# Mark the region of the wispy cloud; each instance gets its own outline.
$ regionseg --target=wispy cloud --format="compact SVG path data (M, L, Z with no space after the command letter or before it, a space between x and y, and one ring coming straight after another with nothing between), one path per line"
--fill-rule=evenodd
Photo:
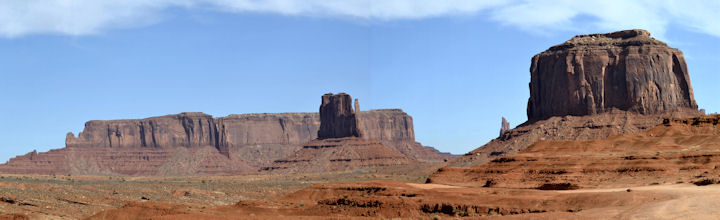
M165 8L183 5L179 2L167 1L160 0L156 1L132 0L114 1L106 0L5 0L0 3L0 34L9 37L24 36L22 35L53 33L71 35L84 35L97 33L107 29L116 28L124 28L148 25L159 21L159 12Z
M715 21L720 21L720 2L714 1L686 0L619 0L585 1L562 0L550 1L524 0L526 1L518 1L496 8L492 12L492 19L502 23L533 31L554 30L575 30L579 31L596 30L612 31L622 29L639 28L649 30L657 38L664 39L670 25L674 25L698 32L720 37L720 24Z
M373 20L420 19L431 17L466 15L480 15L502 24L530 31L544 32L562 30L585 31L593 30L608 31L631 28L649 29L656 37L663 39L670 25L675 25L694 31L720 37L720 2L714 1L686 0L607 0L601 1L553 0L149 0L5 0L0 3L0 35L7 37L14 37L37 34L85 35L99 33L109 29L128 28L150 25L163 21L163 13L170 8L184 8L188 10L209 9L227 13L243 13L252 12L273 13L292 16L312 16L350 18Z

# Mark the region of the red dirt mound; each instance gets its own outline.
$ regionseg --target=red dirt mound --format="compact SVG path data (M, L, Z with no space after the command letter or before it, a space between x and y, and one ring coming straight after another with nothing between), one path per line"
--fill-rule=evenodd
M91 217L91 219L102 219L102 217L132 218L137 217L169 219L211 219L220 217L250 219L301 219L404 218L424 217L431 218L500 216L558 218L581 218L578 212L585 210L639 206L651 201L661 201L673 199L673 195L655 193L647 191L628 192L621 190L606 192L592 192L560 193L553 191L518 189L470 188L433 184L419 184L391 181L369 181L367 182L349 182L315 185L275 200L265 201L242 201L234 205L200 210L196 209L174 208L179 206L145 203L133 203L119 209L103 212Z
M645 132L633 135L616 135L605 139L586 141L539 141L520 153L510 156L499 157L483 165L466 168L443 168L428 178L428 182L454 185L523 188L539 188L564 185L585 188L649 185L653 184L700 181L704 179L720 179L720 127L718 123L719 115L685 119L665 119L663 124Z
M662 115L648 115L618 110L595 115L554 117L532 123L527 122L511 130L505 132L499 137L451 162L452 167L466 167L484 164L500 156L507 156L520 152L536 142L543 140L553 141L570 140L586 140L603 139L613 135L626 134L636 134L652 128L662 123L664 117L672 117L676 118L695 117L702 114L698 111L687 109L687 111L669 113Z
M353 137L348 137L344 138L335 138L318 140L314 140L307 144L293 155L283 159L277 160L269 167L262 168L262 170L274 172L287 173L298 173L327 172L359 169L363 168L401 165L413 163L417 163L417 161L383 145L381 142Z

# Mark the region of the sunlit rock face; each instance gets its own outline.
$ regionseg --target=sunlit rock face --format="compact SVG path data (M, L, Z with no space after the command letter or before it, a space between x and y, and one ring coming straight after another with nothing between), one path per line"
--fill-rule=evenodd
M644 30L626 30L617 32L602 34L578 35L562 44L554 46L532 58L531 69L530 95L527 111L529 121L542 120L554 116L576 115L576 116L597 114L617 109L644 114L657 114L680 111L687 109L698 109L694 99L687 68L682 52L650 37L650 33Z

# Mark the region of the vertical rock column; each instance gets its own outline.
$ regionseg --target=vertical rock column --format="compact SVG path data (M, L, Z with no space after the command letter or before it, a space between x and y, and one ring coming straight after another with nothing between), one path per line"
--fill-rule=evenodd
M320 127L318 133L318 139L350 137L361 137L361 133L358 128L358 118L355 111L353 111L352 104L352 97L345 93L334 94L329 93L322 96L322 102L319 110L320 112ZM360 108L359 107L356 103L356 108Z
M502 136L505 132L510 130L510 125L508 121L503 117L502 118L500 133L500 136Z

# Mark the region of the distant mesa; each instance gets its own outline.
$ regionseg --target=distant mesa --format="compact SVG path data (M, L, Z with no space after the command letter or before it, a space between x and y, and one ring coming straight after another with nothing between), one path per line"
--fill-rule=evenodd
M216 118L203 113L191 112L141 119L97 121L86 121L84 130L75 136L72 132L67 134L65 148L39 153L33 152L10 159L6 164L0 164L0 173L57 174L132 175L176 175L253 173L264 167L270 166L274 161L293 155L306 144L320 136L325 138L344 137L360 137L372 139L394 155L424 161L439 161L456 157L447 153L442 153L431 147L423 146L415 140L412 118L400 109L385 109L360 112L357 103L353 112L351 98L348 94L325 95L319 113L277 113L239 114ZM321 123L321 117L325 117L328 123Z
M649 32L642 30L626 30L611 33L578 35L559 45L553 46L531 58L530 72L531 78L529 85L530 96L527 107L528 121L511 130L501 131L500 137L451 162L452 166L473 166L482 164L501 156L512 155L525 149L532 144L541 140L587 140L604 138L616 134L632 134L642 132L654 127L662 122L662 118L668 116L679 118L703 115L698 109L694 98L687 67L681 51L651 37Z
M135 147L148 148L187 147L185 148L210 146L215 148L224 155L229 157L229 146L227 132L224 131L224 120L216 120L210 115L198 112L184 112L179 114L160 117L155 117L143 120L96 121L90 121L85 124L85 130L78 134L77 139L72 133L68 133L66 139L66 146L72 148L98 147L117 148L131 148Z
M649 32L635 29L602 34L578 35L562 44L554 46L534 56L531 63L530 97L528 102L527 113L529 122L547 119L554 116L564 116L569 115L578 116L598 114L618 109L643 114L659 114L697 109L686 63L680 50L668 47L666 44L651 37Z

